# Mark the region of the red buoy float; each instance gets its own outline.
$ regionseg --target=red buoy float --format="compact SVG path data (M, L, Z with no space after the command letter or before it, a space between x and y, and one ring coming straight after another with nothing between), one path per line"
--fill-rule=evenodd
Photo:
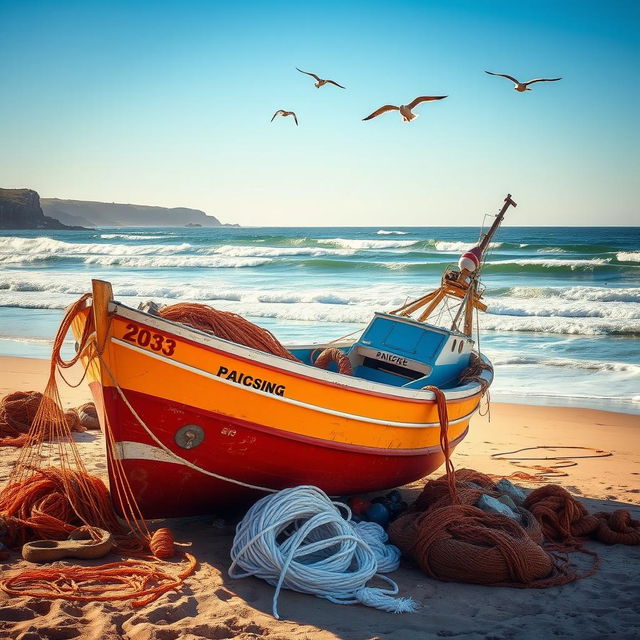
M471 249L463 254L462 255L459 260L458 265L461 270L466 270L470 272L473 272L479 267L482 254L482 252L480 248L476 246Z

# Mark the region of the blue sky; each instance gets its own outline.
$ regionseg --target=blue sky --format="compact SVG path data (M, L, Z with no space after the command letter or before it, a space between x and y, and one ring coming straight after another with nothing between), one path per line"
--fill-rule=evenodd
M637 1L492 2L472 1L278 3L274 2L37 2L0 0L0 186L35 188L41 196L200 208L226 222L248 225L476 225L483 213L495 211L508 191L519 204L510 224L638 225L640 89L638 85L640 5ZM382 104L401 104L421 95L448 95L447 99L418 106L419 118L406 125L395 111L364 123L361 119ZM484 69L524 79L562 76L561 82L534 84L530 93L516 93L508 80L486 75ZM346 85L347 91L331 86L315 89L312 79L295 71L296 66ZM301 125L297 129L290 118L269 119L278 108L296 110Z

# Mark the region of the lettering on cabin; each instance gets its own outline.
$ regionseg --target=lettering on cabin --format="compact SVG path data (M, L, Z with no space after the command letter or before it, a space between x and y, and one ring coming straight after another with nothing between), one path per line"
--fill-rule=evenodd
M244 386L280 396L284 396L285 389L285 385L275 383L268 380L256 377L234 370L230 370L226 367L221 365L216 374L217 376Z
M389 362L396 365L404 367L408 367L409 363L408 359L398 355L391 353L377 350L374 357L379 360Z

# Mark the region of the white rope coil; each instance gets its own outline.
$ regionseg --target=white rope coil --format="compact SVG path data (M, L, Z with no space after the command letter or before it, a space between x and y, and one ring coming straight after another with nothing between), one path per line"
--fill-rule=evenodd
M377 571L380 573L389 573L398 569L400 562L401 553L399 548L387 542L389 537L383 527L378 524L373 522L363 521L356 523L349 521L349 522L356 532L372 550L377 560Z
M350 509L342 503L335 503L319 488L312 486L300 486L263 497L251 507L237 527L231 551L232 562L228 574L233 578L258 576L276 587L273 600L273 616L279 619L277 603L281 587L315 595L339 604L351 604L360 603L394 613L414 612L417 606L411 598L393 598L398 592L397 583L377 572L396 570L399 564L400 550L386 543L387 536L382 527L374 523L354 524L341 515L342 508L350 519ZM366 583L375 576L387 582L390 588L367 587Z

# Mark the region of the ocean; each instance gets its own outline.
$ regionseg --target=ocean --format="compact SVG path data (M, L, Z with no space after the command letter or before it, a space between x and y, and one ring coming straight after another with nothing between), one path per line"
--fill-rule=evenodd
M438 286L443 269L478 240L478 227L386 227L361 228L254 227L186 228L123 228L86 231L0 231L0 355L47 358L65 306L89 289L92 277L112 281L116 298L131 307L150 299L169 304L179 301L195 301L240 314L273 332L284 343L327 341L362 329L374 311L390 310ZM595 408L640 414L640 228L504 227L498 231L482 272L488 312L480 316L480 347L496 367L491 396L493 400ZM65 347L68 356L73 352L71 339Z

